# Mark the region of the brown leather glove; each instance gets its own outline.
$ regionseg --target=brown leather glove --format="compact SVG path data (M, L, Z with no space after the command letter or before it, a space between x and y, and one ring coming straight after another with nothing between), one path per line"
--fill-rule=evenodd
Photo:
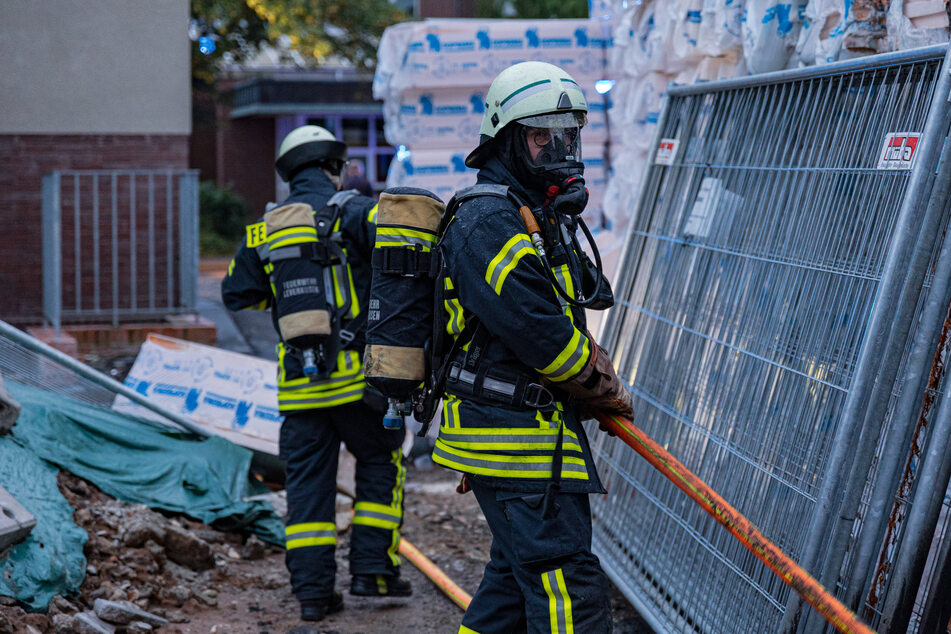
M616 415L629 419L633 415L631 395L616 374L611 361L606 352L589 338L592 344L592 354L589 362L578 376L566 382L557 383L557 387L571 395L581 406L581 412L584 417L592 417L597 412Z

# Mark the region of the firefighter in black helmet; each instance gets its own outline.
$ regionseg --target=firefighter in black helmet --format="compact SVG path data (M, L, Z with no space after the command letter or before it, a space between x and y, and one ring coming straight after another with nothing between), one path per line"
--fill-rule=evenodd
M576 82L559 67L539 62L527 62L505 69L488 90L480 144L467 158L468 165L479 169L477 185L458 192L448 206L455 211L440 242L445 278L435 286L444 289L445 331L456 340L448 356L440 429L433 456L436 463L465 473L461 487L473 490L492 532L491 560L459 630L464 633L555 632L599 633L612 631L608 581L591 549L591 518L588 494L605 492L597 474L581 419L595 410L631 416L631 396L617 377L609 358L585 329L585 307L603 308L611 303L607 281L583 253L574 232L588 196L584 186L580 131L586 120L586 101Z
M356 457L356 497L350 547L351 594L366 596L410 596L412 586L400 577L399 541L403 515L404 468L399 454L404 432L383 430L380 422L385 405L366 389L362 364L376 209L375 201L354 191L338 192L347 147L322 127L310 125L295 129L283 140L275 166L281 178L290 184L290 197L248 228L246 242L240 246L222 284L223 301L229 309L271 309L275 329L280 333L278 383L279 408L283 416L279 450L287 465L286 562L303 621L315 621L343 608L342 595L334 590L336 533L335 512L337 459L341 440Z

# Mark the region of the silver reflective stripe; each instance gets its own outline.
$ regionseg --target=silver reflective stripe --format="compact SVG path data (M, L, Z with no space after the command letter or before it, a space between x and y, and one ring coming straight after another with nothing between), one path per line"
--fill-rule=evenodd
M483 382L483 389L492 391L510 397L515 394L516 385L513 384L486 377Z
M565 289L568 293L568 289L573 288L573 284L569 288L568 282L565 277L562 267L553 267L552 270L554 274L557 278L562 289ZM562 296L561 294L556 291L555 293L558 301L561 306L563 312L566 312L567 302Z
M428 248L431 248L436 242L435 237L431 239L415 236L410 236L393 233L388 233L384 231L377 230L375 240L377 244L384 242L397 242L417 245Z
M298 244L286 247L281 247L271 250L269 257L270 261L272 262L290 259L298 259L302 257L301 247Z
M331 394L326 396L315 396L308 398L293 398L279 399L281 404L288 405L292 404L296 405L307 404L312 404L317 405L362 395L364 390L363 384L352 390L344 392Z
M345 362L344 360L345 367L348 371L353 369L353 361L351 355L345 352L344 355Z
M550 80L535 86L530 87L508 97L506 101L503 102L500 107L504 113L514 105L527 98L539 93L554 89Z
M279 236L268 235L268 244L272 246L272 248L280 248L281 243L291 240L303 238L308 242L317 242L317 238L312 227L310 231L303 230L291 231L282 228Z
M549 588L550 588L549 596L555 605L553 607L550 602L550 607L555 613L557 628L556 632L560 634L568 632L565 601L567 594L567 588L562 588L559 582L557 573L560 569L542 574L542 576L547 578Z
M453 401L446 401L444 404L444 410L446 418L446 426L450 428L454 428L459 426L459 422L456 416L457 412L457 408L460 402L461 401L455 400Z
M322 381L306 382L296 385L289 386L279 385L280 392L311 391L320 392L344 387L349 383L355 380L362 379L362 370L357 370L346 374L342 374Z
M487 389L500 394L511 397L515 393L516 385L514 384L486 377L483 382L483 389ZM477 374L455 367L450 371L450 376L454 379L474 386Z
M312 531L303 531L286 534L286 541L311 538L332 537L336 539L336 530L314 530Z
M265 242L255 247L258 256L261 261L268 261L270 248L267 242Z
M460 431L450 431L448 430L441 432L441 436L448 442L465 442L491 444L508 443L552 443L557 442L558 434L556 429L549 433L517 434L470 434ZM566 444L572 441L569 437L565 439Z
M529 240L525 238L521 238L511 244L502 260L495 264L489 280L489 285L495 290L498 281L504 271L506 271L508 265L512 262L519 250L525 247L534 248ZM502 290L498 288L497 292Z
M391 514L375 511L362 509L354 511L354 519L361 517L378 519L379 520L399 524L402 518L402 516L396 513Z
M587 338L583 335L579 337L575 348L568 358L557 368L547 375L553 377L558 377L567 372L577 364L584 355L584 346Z

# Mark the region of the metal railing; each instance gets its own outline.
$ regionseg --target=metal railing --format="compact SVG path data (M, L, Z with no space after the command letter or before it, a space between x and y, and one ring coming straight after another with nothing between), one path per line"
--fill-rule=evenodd
M634 395L634 422L722 495L772 540L854 609L868 591L872 571L848 555L865 535L876 558L887 518L868 513L871 501L894 498L897 471L882 461L904 462L909 453L908 426L895 418L917 408L896 404L901 395L920 406L948 303L948 288L931 285L950 258L938 240L948 223L948 165L938 161L949 127L951 82L942 46L817 67L670 89L653 148L663 139L667 157L652 152L615 280L616 306L605 321L602 341ZM594 449L609 495L593 502L595 546L610 576L659 631L695 632L817 631L823 627L771 572L626 446L594 433ZM948 482L934 459L932 483ZM940 393L933 388L928 395L940 411ZM915 534L926 534L930 521L921 520ZM921 572L906 575L918 589ZM882 452L899 438L900 450ZM866 615L877 626L881 612Z
M57 330L64 321L109 321L117 327L122 320L160 317L176 313L194 312L197 304L198 250L198 170L85 170L52 172L43 177L43 317Z

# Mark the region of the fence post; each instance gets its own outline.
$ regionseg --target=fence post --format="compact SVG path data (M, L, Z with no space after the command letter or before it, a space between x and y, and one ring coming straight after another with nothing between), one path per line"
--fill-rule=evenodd
M54 327L56 337L60 336L62 303L62 267L60 177L58 171L42 176L42 215L43 235L42 239L43 275L43 307L44 317Z
M823 552L827 552L841 564L840 552L835 551L848 536L846 532L854 518L854 514L847 520L837 519L842 506L852 507L842 496L853 468L868 467L877 438L862 437L862 423L880 371L894 379L900 357L884 358L895 315L908 276L924 276L924 270L909 272L923 223L924 209L940 151L947 133L949 110L947 100L951 78L948 73L949 59L946 52L929 107L928 119L922 134L906 195L895 225L895 232L886 258L872 310L838 428L834 436L832 452L827 462L827 475L823 481L800 561L803 568L823 576L818 580L831 586L835 580L829 581L830 570L837 567L832 560L820 565ZM802 603L797 596L793 596L787 604L780 632L794 631L798 622Z
M199 264L198 239L199 224L198 220L198 202L197 175L193 172L186 172L179 177L179 267L181 300L183 307L195 311L197 304L197 283Z

